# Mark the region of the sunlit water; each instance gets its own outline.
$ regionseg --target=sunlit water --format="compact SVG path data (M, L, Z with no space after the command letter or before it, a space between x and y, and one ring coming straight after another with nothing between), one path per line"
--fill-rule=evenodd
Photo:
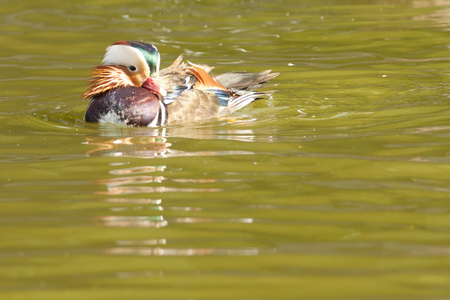
M124 1L84 1L70 2L4 1L0 21L2 52L0 59L0 161L2 166L0 196L0 299L447 299L450 295L450 188L449 57L450 1L416 1L220 1L152 1L131 3ZM273 97L256 103L228 118L202 123L152 129L85 123L82 116L88 102L80 100L90 68L99 63L106 46L120 39L150 41L159 47L165 67L182 52L192 62L215 65L214 72L273 70L280 73Z

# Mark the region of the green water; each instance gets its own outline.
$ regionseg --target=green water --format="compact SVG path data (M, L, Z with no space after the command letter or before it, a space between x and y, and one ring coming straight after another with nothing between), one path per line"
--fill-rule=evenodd
M42 1L3 1L0 16L0 167L0 299L418 299L446 299L450 297L450 104L448 80L450 71L450 1L415 0L317 1ZM214 72L273 70L282 74L273 81L277 84L275 96L255 103L227 119L198 124L151 129L85 123L82 118L88 102L80 100L91 68L100 62L106 46L121 39L153 42L161 51L163 68L183 52L189 61L214 65Z

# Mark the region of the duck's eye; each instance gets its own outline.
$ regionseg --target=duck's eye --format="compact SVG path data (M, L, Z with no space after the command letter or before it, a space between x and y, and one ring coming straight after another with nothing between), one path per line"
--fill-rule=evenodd
M131 71L135 71L138 69L134 66L132 65L127 68Z

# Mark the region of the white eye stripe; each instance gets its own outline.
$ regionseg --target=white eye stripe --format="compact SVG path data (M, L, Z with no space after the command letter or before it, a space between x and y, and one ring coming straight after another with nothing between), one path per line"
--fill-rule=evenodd
M143 55L140 51L130 46L124 45L111 45L106 49L106 53L102 62L102 64L109 65L119 65L126 66L131 72L133 67L137 69L133 71L138 71L138 66L141 66L146 69L146 73L150 73L149 68Z

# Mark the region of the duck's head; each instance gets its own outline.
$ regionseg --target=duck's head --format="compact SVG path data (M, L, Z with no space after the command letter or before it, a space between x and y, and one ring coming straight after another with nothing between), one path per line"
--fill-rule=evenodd
M82 97L89 98L112 89L123 86L136 86L146 88L161 98L165 96L166 92L160 85L157 78L159 70L160 58L159 52L155 46L141 42L129 41L120 41L111 45L106 49L106 53L102 62L103 65L95 67L93 71L88 90Z

